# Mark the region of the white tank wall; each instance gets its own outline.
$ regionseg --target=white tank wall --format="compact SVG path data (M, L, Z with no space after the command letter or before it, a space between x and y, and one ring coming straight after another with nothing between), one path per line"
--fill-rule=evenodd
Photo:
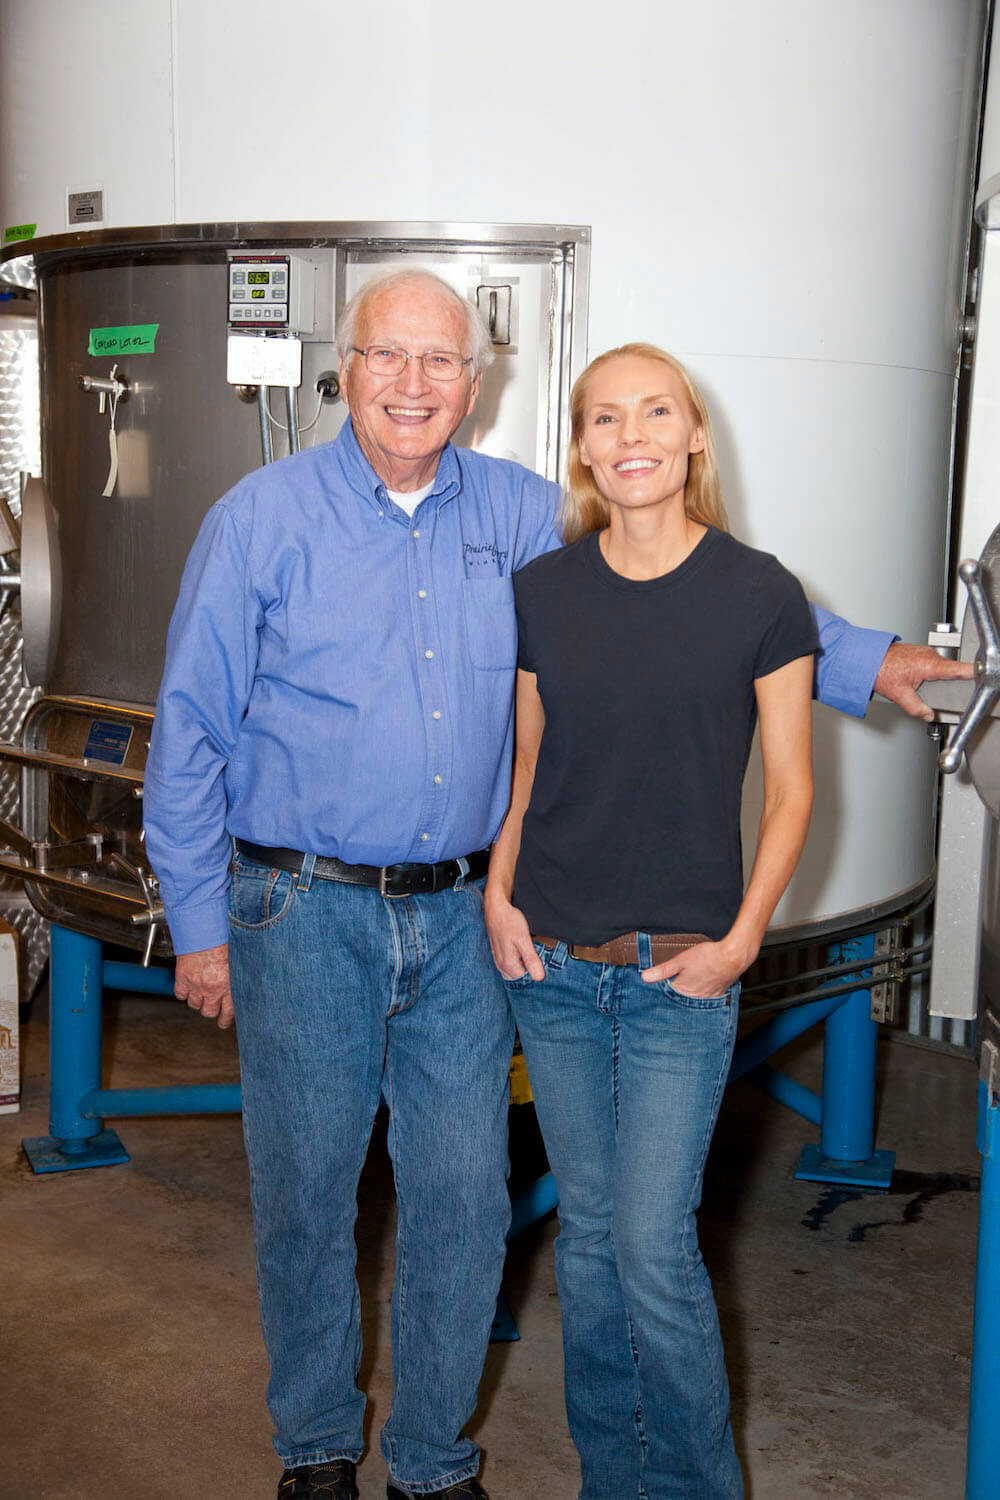
M120 225L171 222L173 201L173 84L170 0L37 0L0 0L0 226L36 225L39 236L66 232L66 193L103 186L109 222Z
M37 223L39 234L65 231L65 189L104 184L111 224L277 219L563 222L593 225L590 350L641 336L679 352L704 383L717 418L727 497L738 535L780 553L816 598L854 619L920 639L940 613L962 213L970 184L967 145L983 19L983 0L794 0L703 0L697 8L674 0L580 0L573 8L511 0L499 11L475 11L457 0L397 0L375 7L287 0L279 10L261 0L99 0L6 0L0 78L0 157L7 165L0 209L3 224ZM921 727L876 704L864 726L818 710L819 798L809 851L781 917L796 921L875 903L921 879L931 868L933 753ZM251 68L256 36L263 64Z
M979 176L976 200L976 212L980 222L989 229L1000 229L1000 49L992 48L984 109Z

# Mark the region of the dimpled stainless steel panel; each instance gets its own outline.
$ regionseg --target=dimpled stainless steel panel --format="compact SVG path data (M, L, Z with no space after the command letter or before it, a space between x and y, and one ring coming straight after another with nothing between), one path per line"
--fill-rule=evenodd
M20 517L19 472L40 473L37 327L32 316L34 304L17 298L0 305L0 490L15 517ZM0 741L18 741L23 718L39 693L24 684L21 667L21 634L18 601L15 595L0 619ZM3 877L0 881L0 916L18 931L21 937L21 997L31 994L48 955L48 922L31 907L20 882ZM0 818L20 825L19 775L16 768L0 761Z
M30 256L21 256L5 260L0 266L0 284L5 283L11 286L26 289L34 289L37 285L37 277L33 261Z

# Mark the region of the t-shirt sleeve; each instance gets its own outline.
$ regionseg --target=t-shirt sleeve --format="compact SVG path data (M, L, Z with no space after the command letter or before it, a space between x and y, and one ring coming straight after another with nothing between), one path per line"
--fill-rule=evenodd
M533 596L534 592L526 575L526 570L522 569L513 575L518 640L517 653L517 664L519 669L530 672L536 672L535 658L536 622L537 609L533 605Z
M800 582L776 560L771 560L770 566L763 575L759 588L758 604L761 612L762 627L753 673L755 679L765 676L798 658L816 652L819 642L815 621Z

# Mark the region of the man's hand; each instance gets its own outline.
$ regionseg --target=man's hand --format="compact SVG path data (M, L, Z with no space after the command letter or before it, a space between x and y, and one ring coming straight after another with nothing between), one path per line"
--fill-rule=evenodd
M208 1019L217 1018L218 1027L225 1029L233 1025L234 1015L230 986L227 943L204 950L178 955L176 960L174 994Z
M933 709L919 698L916 690L923 681L956 678L972 679L973 665L941 657L932 647L896 642L889 647L874 683L874 691L895 703L909 715L929 721L934 717Z

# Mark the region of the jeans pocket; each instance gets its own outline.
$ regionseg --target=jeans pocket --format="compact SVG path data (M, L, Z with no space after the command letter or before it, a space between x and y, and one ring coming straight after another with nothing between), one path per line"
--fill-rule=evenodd
M657 982L665 995L676 1004L691 1009L703 1010L722 1009L732 1004L739 994L740 988L739 980L735 981L725 992L716 996L697 997L688 995L678 989L669 980L665 979Z
M465 880L453 887L453 893L460 897L464 894L470 895L482 906L487 877L484 875L470 880Z
M232 925L244 929L263 929L275 926L285 918L292 909L297 892L296 878L289 872L252 864L244 864L238 860L233 863L231 884L229 892L229 919Z
M515 990L526 988L530 985L540 982L535 980L526 969L521 976L511 979L501 975L504 984L510 989ZM534 942L535 950L546 969L549 950L542 945Z

